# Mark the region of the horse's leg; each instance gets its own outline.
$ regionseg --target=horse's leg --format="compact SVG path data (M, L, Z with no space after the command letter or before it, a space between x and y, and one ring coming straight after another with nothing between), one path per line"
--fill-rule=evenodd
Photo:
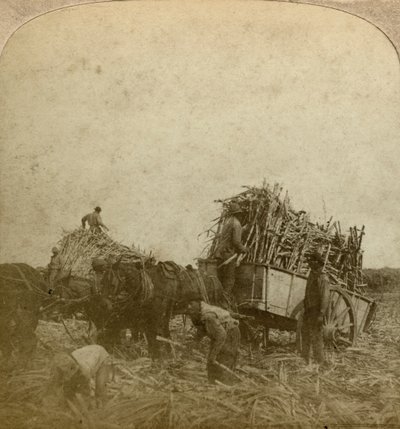
M148 347L149 355L153 361L161 358L160 352L160 348L159 344L157 340L157 336L159 332L161 316L162 316L159 300L154 300L152 304L144 310L143 315L143 324L144 332L146 336Z
M144 329L148 345L148 349L150 358L154 361L160 359L161 356L160 353L159 345L156 336L157 338L157 330L155 325L146 323L146 325Z
M170 329L170 321L172 317L174 304L173 300L169 300L165 302L165 310L163 313L162 318L160 322L161 324L161 328L162 336L165 338L169 339L171 338ZM172 353L173 352L173 348L171 344L168 344L167 347L168 353Z

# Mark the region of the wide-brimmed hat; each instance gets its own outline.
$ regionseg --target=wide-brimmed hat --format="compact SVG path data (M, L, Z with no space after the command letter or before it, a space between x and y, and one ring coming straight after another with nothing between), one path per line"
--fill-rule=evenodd
M101 212L101 207L97 206L93 209L97 212Z
M230 214L235 214L242 213L243 211L243 210L238 203L233 202L233 203L230 204L228 210Z

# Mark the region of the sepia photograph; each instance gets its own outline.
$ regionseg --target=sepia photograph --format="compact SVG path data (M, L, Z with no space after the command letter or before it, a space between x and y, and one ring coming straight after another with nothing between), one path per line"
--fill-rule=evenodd
M344 429L353 428L400 429L400 168L400 0L371 0L0 0L0 427L6 429L267 429Z

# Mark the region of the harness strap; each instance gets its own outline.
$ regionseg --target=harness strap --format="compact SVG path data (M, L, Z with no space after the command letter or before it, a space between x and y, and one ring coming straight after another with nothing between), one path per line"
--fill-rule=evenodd
M209 303L209 299L203 278L200 274L200 273L195 272L195 280L197 284L197 287L202 297L205 302Z

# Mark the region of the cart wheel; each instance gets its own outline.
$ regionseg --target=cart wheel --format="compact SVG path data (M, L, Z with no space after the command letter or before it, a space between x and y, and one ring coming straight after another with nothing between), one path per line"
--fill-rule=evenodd
M327 309L324 317L323 330L325 345L338 349L344 346L346 347L355 345L357 334L357 324L354 307L350 297L344 290L336 286L330 287L330 294ZM297 319L296 340L296 348L301 354L302 348L301 332L303 320L304 306L301 302L293 311L291 317Z
M353 304L351 299L344 289L335 286L331 287L328 305L326 313L324 317L324 326L323 326L325 342L332 345L336 349L341 346L351 346L355 344L357 335L357 320Z

